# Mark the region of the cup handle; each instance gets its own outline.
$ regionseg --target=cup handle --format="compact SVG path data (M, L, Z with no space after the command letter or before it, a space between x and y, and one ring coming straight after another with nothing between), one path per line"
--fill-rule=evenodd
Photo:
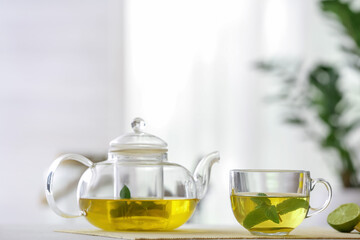
M45 191L46 195L46 198L51 209L57 214L63 217L68 218L73 218L83 216L86 214L82 211L79 211L76 215L63 212L56 204L53 194L53 180L55 172L58 167L63 161L70 160L74 160L79 162L87 166L87 167L91 167L95 164L94 163L85 157L77 154L66 154L57 158L51 165L48 171L46 182L46 187Z
M319 208L312 208L311 205L309 209L315 212L313 212L309 214L309 210L308 212L306 216L306 218L308 218L321 212L326 209L328 205L329 205L332 198L332 188L330 184L325 179L319 178L315 178L317 179L312 179L310 185L310 191L312 191L317 183L321 183L324 184L328 192L328 196L327 199L323 205Z

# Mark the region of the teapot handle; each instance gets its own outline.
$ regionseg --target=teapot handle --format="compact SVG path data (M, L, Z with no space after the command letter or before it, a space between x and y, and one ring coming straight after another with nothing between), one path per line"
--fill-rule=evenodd
M85 157L81 155L75 154L66 154L57 158L51 165L48 171L46 182L46 190L45 188L46 196L47 200L50 207L55 213L63 217L68 218L73 218L86 215L83 211L81 211L75 215L73 214L69 214L62 211L56 204L53 194L53 180L55 172L58 167L63 161L70 160L74 160L79 162L83 164L88 167L90 167L94 166L94 163Z

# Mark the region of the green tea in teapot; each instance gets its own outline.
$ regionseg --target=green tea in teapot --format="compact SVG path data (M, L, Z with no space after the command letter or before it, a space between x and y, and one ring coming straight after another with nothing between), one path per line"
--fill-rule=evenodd
M307 213L309 205L309 197L301 196L294 194L277 194L267 195L263 193L259 193L257 194L250 194L246 195L236 194L231 194L231 201L234 215L239 223L251 232L273 233L282 232L290 232L302 222Z
M190 218L194 211L198 201L198 199L118 199L103 199L81 198L79 204L81 209L86 213L87 220L94 225L105 230L115 231L124 230L167 230L174 229L182 225Z

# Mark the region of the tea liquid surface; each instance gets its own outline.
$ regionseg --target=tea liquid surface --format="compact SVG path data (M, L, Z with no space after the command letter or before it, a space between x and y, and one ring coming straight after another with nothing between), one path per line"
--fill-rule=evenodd
M284 233L292 231L295 228L303 221L307 213L309 206L309 197L300 196L295 194L280 194L263 196L255 195L245 195L233 194L231 197L232 210L238 222L251 232L259 233L277 233L281 232Z
M192 215L197 205L198 199L161 199L157 200L145 199L102 199L80 198L79 204L81 209L86 212L86 219L92 224L102 229L111 231L122 230L168 230L177 228L186 222Z

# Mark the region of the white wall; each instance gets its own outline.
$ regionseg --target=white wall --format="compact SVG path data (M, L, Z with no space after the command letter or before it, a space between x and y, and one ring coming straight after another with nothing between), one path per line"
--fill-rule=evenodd
M88 153L93 154L106 153L108 142L122 132L120 111L122 100L120 89L122 82L122 42L121 38L122 24L122 1L48 1L42 0L24 1L20 0L10 1L2 1L0 3L0 149L1 156L0 181L0 206L1 212L0 223L48 222L50 218L56 222L60 219L52 213L44 212L45 207L39 204L44 195L44 177L45 171L57 155L66 152Z

